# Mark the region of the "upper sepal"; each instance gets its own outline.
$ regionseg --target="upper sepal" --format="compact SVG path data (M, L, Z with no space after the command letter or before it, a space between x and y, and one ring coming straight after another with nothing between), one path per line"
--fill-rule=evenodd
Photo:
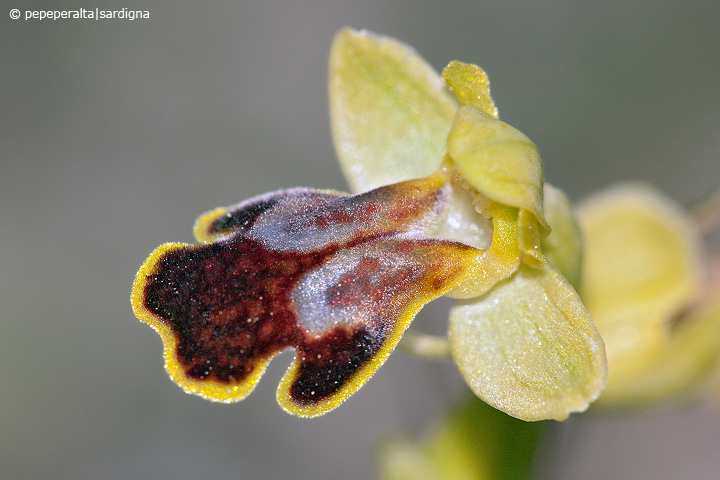
M438 168L445 152L445 139L457 107L455 100L448 92L440 76L410 47L392 38L346 28L337 33L331 49L329 67L329 93L331 126L337 155L353 191L363 191L383 185L430 175Z

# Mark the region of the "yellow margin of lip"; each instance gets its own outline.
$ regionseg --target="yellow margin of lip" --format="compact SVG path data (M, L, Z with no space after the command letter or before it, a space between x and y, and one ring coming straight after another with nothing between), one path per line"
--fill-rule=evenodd
M402 314L398 316L390 334L381 347L371 358L368 362L352 375L342 388L330 396L317 403L311 404L301 404L293 401L290 393L292 384L297 380L301 363L301 355L297 353L294 360L281 380L277 390L277 400L280 406L288 413L301 417L308 418L320 416L336 408L365 384L385 362L396 347L415 316L425 304L443 295L458 285L469 272L468 266L473 264L472 257L477 256L480 251L472 248L456 252L466 258L456 260L458 264L464 266L464 271L459 272L456 277L443 288L439 290L426 289L426 293L415 298L404 310Z
M209 226L222 216L228 213L228 208L224 207L219 207L204 213L196 219L193 229L194 236L198 242L205 244L210 243L232 232L218 233L212 234L208 233Z
M183 366L177 356L177 348L179 339L168 325L159 317L155 315L144 306L144 292L150 278L156 272L159 261L169 252L194 246L180 243L165 243L157 248L151 253L137 273L133 286L131 296L131 301L134 314L142 322L150 326L160 335L163 345L164 368L171 379L187 393L198 395L208 400L226 403L236 402L243 399L252 392L265 370L272 357L258 363L250 375L238 384L227 384L211 380L197 380L187 377ZM216 210L205 215L208 215L220 209Z

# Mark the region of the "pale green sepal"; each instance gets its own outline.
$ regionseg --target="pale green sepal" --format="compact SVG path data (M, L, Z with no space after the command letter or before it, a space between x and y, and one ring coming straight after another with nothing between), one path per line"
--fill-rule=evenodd
M581 272L582 248L583 244L582 235L572 205L563 192L545 182L544 189L544 213L551 230L549 235L541 239L542 251L547 261L556 269L577 289L579 285Z
M336 151L346 177L354 191L363 191L389 184L430 175L439 167L445 152L445 139L458 105L446 89L443 80L412 48L391 38L345 28L335 36L330 55L329 79L330 117Z
M564 420L570 413L582 411L600 394L607 378L607 366L603 342L579 297L562 275L547 265L538 270L522 264L516 274L497 285L485 295L476 299L456 302L450 313L449 337L453 358L465 380L474 393L491 405L515 417L530 421L547 419Z
M543 212L543 170L539 151L529 138L513 127L473 107L464 106L458 110L447 139L447 152L464 178L481 194L499 203L530 211L544 229L548 229Z

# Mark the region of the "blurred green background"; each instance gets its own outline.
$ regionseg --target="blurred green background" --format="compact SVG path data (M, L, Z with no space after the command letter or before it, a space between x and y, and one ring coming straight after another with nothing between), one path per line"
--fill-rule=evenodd
M386 1L220 2L102 2L102 8L148 9L149 20L11 20L9 9L94 8L94 3L3 0L0 12L0 470L0 478L107 479L163 478L262 479L365 479L373 476L372 451L376 438L393 431L417 432L464 390L451 364L427 362L396 353L367 385L339 409L317 420L288 417L276 404L273 392L291 356L276 359L254 394L240 404L220 405L183 394L164 374L159 336L133 318L128 297L135 272L152 249L166 241L192 241L192 221L202 212L272 190L300 185L344 189L344 181L334 160L326 111L326 60L333 33L344 24L391 35L412 45L438 70L453 58L480 64L490 74L493 95L504 119L534 139L543 154L547 179L578 199L612 182L628 178L648 180L685 203L720 184L720 3L712 0L624 2ZM715 479L720 468L720 409L704 407L663 414L617 417L577 416L555 428L540 460L540 479ZM424 330L443 332L447 302L429 306L418 321Z

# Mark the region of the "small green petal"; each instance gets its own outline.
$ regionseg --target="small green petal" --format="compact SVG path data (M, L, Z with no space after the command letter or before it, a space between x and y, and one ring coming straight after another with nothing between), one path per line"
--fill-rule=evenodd
M541 245L541 238L546 233L541 227L534 214L527 209L520 209L518 217L518 245L522 253L525 264L534 268L542 268L546 262Z
M498 111L490 94L490 83L486 73L479 66L456 61L451 61L442 72L442 77L455 97L461 105L475 107L494 118L498 119Z
M453 357L465 380L476 395L495 407L523 420L564 419L571 413L585 410L600 393L606 381L607 367L603 342L578 296L564 278L550 267L535 269L522 265L517 273L509 279L500 283L484 296L473 300L459 302L451 309L449 335Z
M458 105L447 91L441 78L412 48L393 39L343 28L336 36L330 53L329 86L331 123L336 150L345 174L354 191L364 191L383 185L431 175L439 166L445 153L445 139Z
M458 111L447 139L447 151L465 180L481 194L499 203L530 211L544 229L549 229L543 214L543 172L541 159L537 147L523 134L513 127L490 116L474 107L461 107Z
M545 182L544 189L544 210L545 216L551 228L551 234L541 239L542 251L547 261L563 275L574 287L578 289L581 273L582 235L574 211L570 202L563 192Z

